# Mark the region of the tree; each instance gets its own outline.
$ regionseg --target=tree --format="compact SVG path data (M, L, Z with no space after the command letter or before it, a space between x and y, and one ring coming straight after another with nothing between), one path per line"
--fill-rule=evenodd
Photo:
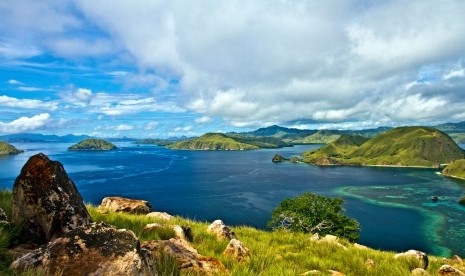
M267 225L274 230L282 229L293 232L316 233L323 235L330 234L345 238L351 241L356 241L359 237L360 225L356 220L348 217L343 214L344 209L341 205L345 202L340 198L331 198L307 192L299 196L285 199L273 210L271 218Z

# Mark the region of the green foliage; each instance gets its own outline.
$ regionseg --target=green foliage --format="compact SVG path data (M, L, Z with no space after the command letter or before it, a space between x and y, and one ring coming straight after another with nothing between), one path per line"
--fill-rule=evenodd
M167 147L172 149L189 150L252 150L259 149L259 147L254 145L249 144L240 142L224 134L220 133L208 133L197 138L168 145Z
M170 144L175 143L173 141L161 139L155 139L147 138L149 139L144 139L134 142L134 144L149 145L166 146Z
M5 142L1 142L0 140L0 155L16 154L24 152L21 150L19 150L10 144Z
M343 200L340 198L333 198L317 195L309 192L293 198L288 198L283 201L273 210L271 218L267 225L275 230L288 230L292 232L315 233L322 235L330 234L345 238L351 241L356 241L359 237L358 232L360 228L359 223L354 219L349 218L343 214Z
M102 139L86 139L68 148L70 150L109 150L116 149L115 145Z
M442 174L445 175L460 178L464 178L465 180L465 159L459 159L461 160L457 160L448 165L443 169Z
M438 167L442 164L446 164L458 159L465 159L465 151L458 146L448 135L436 129L429 127L400 127L385 132L361 144L362 140L360 140L356 143L339 143L341 138L317 151L311 151L303 153L306 162L319 165L366 165L399 166Z
M335 141L341 136L340 131L330 130L319 130L319 131L315 133L300 139L293 140L292 142L296 144L313 144L311 143L320 144L327 144L331 143Z

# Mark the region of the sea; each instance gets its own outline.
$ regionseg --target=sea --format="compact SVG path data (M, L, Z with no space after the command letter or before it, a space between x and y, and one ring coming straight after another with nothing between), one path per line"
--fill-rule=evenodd
M321 167L300 163L274 163L270 161L276 152L286 157L298 156L304 151L317 148L322 145L300 145L286 148L251 151L180 151L152 145L136 145L129 142L116 143L118 149L111 151L68 151L69 143L13 143L18 148L26 150L23 154L0 157L0 189L12 189L16 178L29 157L40 152L47 154L51 159L61 162L86 202L98 205L105 196L117 196L148 200L155 210L203 221L223 220L227 225L236 226L245 225L267 230L266 225L274 208L285 198L297 196L305 192L311 192L327 196L344 198L345 215L355 218L361 225L360 238L358 242L373 248L400 252L411 249L417 249L431 254L448 257L457 254L465 257L465 207L457 202L465 193L465 181L441 176L437 170L428 169L364 167ZM436 203L431 200L432 195L440 198Z

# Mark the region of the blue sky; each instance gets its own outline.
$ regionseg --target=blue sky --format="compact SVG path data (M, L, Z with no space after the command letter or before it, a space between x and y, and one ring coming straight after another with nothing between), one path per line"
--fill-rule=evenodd
M5 0L0 3L0 134L31 132L54 134L84 134L106 137L126 136L135 137L165 137L186 135L190 136L212 131L243 131L276 124L302 128L359 128L465 121L465 1L432 1L428 0L414 1L303 1L298 0L214 1L173 1L141 0L97 1L85 0L63 1Z

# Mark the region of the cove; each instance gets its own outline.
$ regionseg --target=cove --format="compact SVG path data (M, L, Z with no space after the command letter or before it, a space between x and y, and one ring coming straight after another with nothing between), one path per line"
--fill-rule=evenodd
M199 220L211 221L219 218L231 225L249 225L264 229L272 211L282 199L307 192L344 197L347 214L360 222L362 227L360 243L379 249L401 251L414 248L430 253L446 256L452 254L465 255L463 244L463 226L459 223L465 220L465 209L454 201L465 193L465 186L459 181L437 175L433 170L399 168L345 167L319 167L302 164L283 163L275 164L270 161L276 152L287 157L297 155L306 150L319 147L319 145L305 145L279 149L251 151L175 151L155 146L138 146L128 143L116 143L118 150L106 152L70 152L66 150L71 144L63 143L28 143L15 145L28 151L23 154L0 158L0 187L11 189L15 179L28 157L39 152L44 152L52 159L62 162L69 175L73 179L86 202L99 204L103 197L112 195L149 200L156 210ZM441 199L434 205L430 199L433 194Z

